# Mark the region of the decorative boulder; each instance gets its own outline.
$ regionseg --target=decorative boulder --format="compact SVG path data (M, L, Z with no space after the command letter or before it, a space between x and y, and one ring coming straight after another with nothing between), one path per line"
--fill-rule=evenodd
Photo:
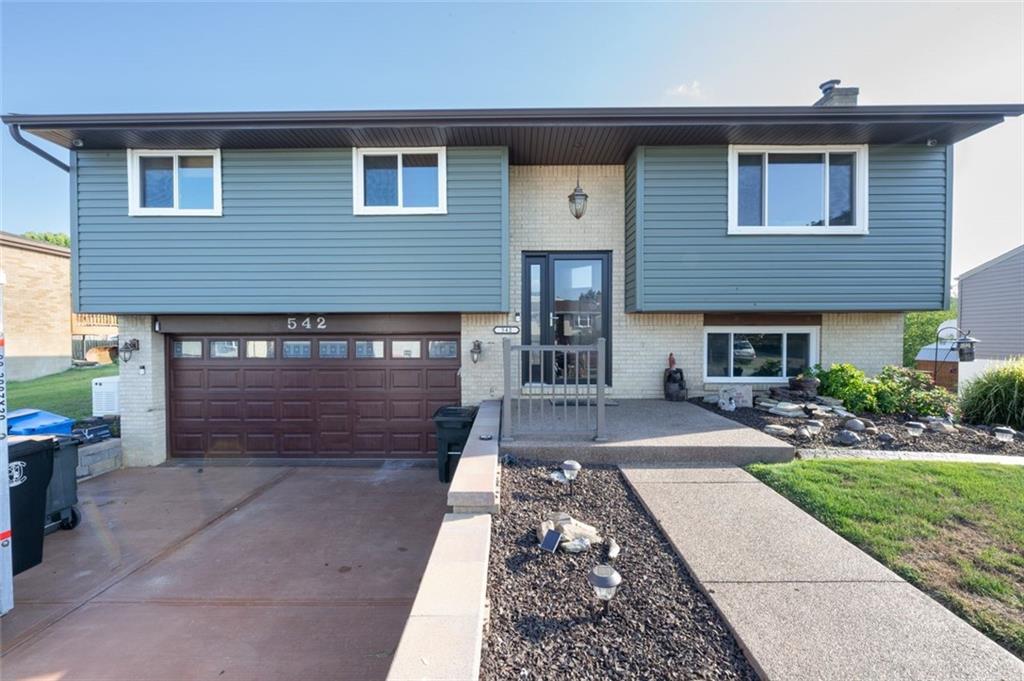
M956 428L951 424L945 421L930 421L927 427L934 432L945 434L951 434L956 432Z
M848 420L844 423L844 427L848 430L855 432L863 432L866 428L866 424L861 419L857 418L853 418Z
M844 429L835 434L834 441L843 446L851 446L862 442L861 436L852 431Z
M892 435L888 433L883 432L878 435L878 439L880 443L885 444L890 444L895 441L896 438Z
M768 424L762 429L766 434L779 437L788 437L794 434L794 429L789 427L778 424Z
M802 440L808 440L812 438L811 434L809 430L806 426L799 426L795 431L795 436Z

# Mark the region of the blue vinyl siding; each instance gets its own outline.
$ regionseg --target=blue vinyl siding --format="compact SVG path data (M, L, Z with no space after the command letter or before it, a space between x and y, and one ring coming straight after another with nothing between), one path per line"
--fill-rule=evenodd
M638 153L636 224L631 227L627 216L627 241L634 241L634 256L627 243L626 272L634 272L634 294L636 311L853 311L942 309L948 286L950 157L945 147L903 146L869 148L869 234L858 236L809 235L805 236L727 235L727 147L699 147L640 147Z
M624 172L625 188L624 194L625 200L625 216L624 287L624 304L626 312L635 312L637 308L637 276L636 267L637 263L636 252L637 196L638 192L637 181L638 175L637 171L638 159L641 155L641 149L636 149L625 164Z
M271 150L223 150L222 155L223 217L129 217L125 151L91 151L74 153L72 228L75 247L76 302L81 312L200 313L339 312L444 312L501 311L507 309L508 192L507 152L506 148L449 148L447 154L448 215L402 216L353 216L351 149Z

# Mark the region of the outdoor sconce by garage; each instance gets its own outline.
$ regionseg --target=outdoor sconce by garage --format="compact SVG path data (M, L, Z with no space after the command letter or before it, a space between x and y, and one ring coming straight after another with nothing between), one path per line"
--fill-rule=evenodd
M118 348L118 356L121 362L127 363L130 362L133 352L140 350L140 341L136 338L132 338L127 340Z
M475 364L478 363L480 357L482 353L482 343L478 340L474 340L471 347L470 353L472 362Z

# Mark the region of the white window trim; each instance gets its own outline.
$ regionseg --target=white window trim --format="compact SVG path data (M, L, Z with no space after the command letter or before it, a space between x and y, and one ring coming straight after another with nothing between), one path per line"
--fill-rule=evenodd
M705 326L703 336L703 382L711 384L716 383L765 384L784 384L788 382L788 377L716 376L708 376L708 334L717 333L742 334L791 333L809 333L809 366L814 367L819 361L819 345L820 327L816 326ZM787 344L784 338L782 349L783 353L782 364L784 372L787 364Z
M868 235L868 145L836 145L814 146L790 145L730 145L728 157L728 235ZM852 152L856 154L855 214L857 224L850 226L738 226L738 155L742 153L760 153L824 153L828 152L847 153ZM824 205L827 217L828 185L828 163L826 155ZM767 220L767 191L765 187L763 215Z
M353 215L414 215L447 214L446 147L378 147L374 148L352 148L353 176ZM438 207L406 207L402 205L403 197L402 158L403 154L436 154L438 159ZM363 160L365 156L391 156L398 155L398 206L364 206Z
M220 149L198 149L194 150L176 149L127 149L128 174L129 216L222 216L221 172ZM208 156L213 158L213 208L197 208L186 209L178 208L178 160L180 156ZM172 175L173 179L173 207L141 207L141 195L139 183L139 160L144 157L166 157L170 155L173 159Z

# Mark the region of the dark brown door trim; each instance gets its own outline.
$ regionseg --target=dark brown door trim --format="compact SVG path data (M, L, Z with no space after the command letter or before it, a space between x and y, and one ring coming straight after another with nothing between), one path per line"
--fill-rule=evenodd
M257 315L160 315L155 319L159 333L181 335L189 334L202 335L243 334L247 335L314 334L396 334L409 333L410 329L415 333L459 333L461 329L461 317L458 313L344 314L302 314Z

